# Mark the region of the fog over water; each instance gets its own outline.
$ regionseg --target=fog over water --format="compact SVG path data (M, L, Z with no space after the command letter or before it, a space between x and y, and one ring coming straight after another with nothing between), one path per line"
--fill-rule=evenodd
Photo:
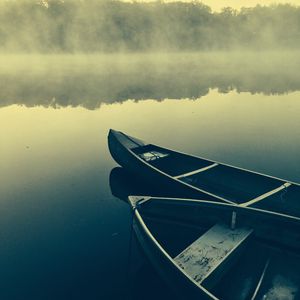
M299 19L300 13L300 7L284 4L243 8L238 11L229 7L225 8L220 12L213 12L210 7L200 2L176 2L126 3L118 1L99 1L93 0L77 1L47 0L40 1L23 0L0 2L0 51L4 52L33 53L75 53L114 52L191 51L242 49L268 50L281 49L297 49L300 45L299 33L300 27Z
M103 103L123 102L128 99L140 100L147 99L161 100L166 99L200 98L207 94L210 89L218 89L222 94L234 90L240 92L261 93L267 95L283 94L300 90L300 80L298 74L300 66L300 56L298 51L247 52L221 52L157 54L130 54L116 55L112 54L84 55L12 55L0 56L1 67L0 72L0 107L18 103L29 107L40 105L47 107L82 106L89 109L95 109Z

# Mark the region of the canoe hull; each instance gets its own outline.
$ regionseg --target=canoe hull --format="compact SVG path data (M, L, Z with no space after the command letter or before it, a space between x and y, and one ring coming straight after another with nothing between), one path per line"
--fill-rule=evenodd
M270 213L251 208L245 208L233 205L213 203L208 201L181 199L167 199L151 197L130 196L129 201L132 207L134 216L134 230L140 245L148 258L161 277L170 287L180 299L219 299L210 293L219 283L227 272L239 261L243 252L247 255L254 245L253 241L255 240L261 243L261 248L256 248L269 253L271 260L279 259L280 260L288 255L293 255L293 259L286 262L291 269L291 274L297 272L297 265L300 261L299 253L300 245L299 235L300 225L300 219L288 217L274 213ZM145 218L145 212L143 208L146 205L147 214L151 217L155 215L158 219L165 220L174 220L177 225L184 224L195 224L195 220L202 220L201 223L210 228L210 224L225 224L229 221L228 217L231 216L233 211L238 215L237 223L240 228L250 228L251 235L246 243L239 244L239 248L218 265L218 269L208 276L209 282L203 280L200 286L195 280L185 264L183 272L176 263L176 258L172 258L163 245L166 246L165 241L160 245L160 240L161 236L154 230L151 234L152 229L151 224ZM251 288L247 297L255 294L256 289L259 290L264 268L269 264L267 257L262 265L257 269L258 273L254 275L256 281L252 283ZM238 287L242 293L242 285L247 281L236 281ZM205 242L211 243L212 235ZM223 235L221 239L223 245L224 242ZM183 214L177 215L181 210ZM173 257L179 255L172 253ZM209 236L209 230L205 234ZM174 209L173 214L169 212ZM158 203L153 206L151 203ZM205 235L201 234L201 238ZM185 263L191 259L190 257ZM276 270L274 272L276 278ZM237 231L235 235L237 238Z
M213 201L218 202L222 202L222 201L214 197L200 191L194 189L182 183L151 167L141 159L137 158L137 156L131 151L134 147L146 145L139 141L139 144L126 144L121 142L119 134L123 134L118 132L111 130L108 137L108 145L111 155L117 163L121 166L125 168L132 173L137 175L141 177L146 180L146 184L158 189L160 196L175 197L186 197L194 199L204 199Z

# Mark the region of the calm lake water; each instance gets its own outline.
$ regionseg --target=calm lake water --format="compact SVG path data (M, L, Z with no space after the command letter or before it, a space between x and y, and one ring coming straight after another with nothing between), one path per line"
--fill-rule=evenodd
M300 141L299 137L300 119L300 84L293 75L299 61L297 56L290 62L277 61L278 73L268 69L272 64L261 57L257 65L267 64L256 70L248 62L244 76L240 76L242 70L235 70L238 63L218 58L213 67L208 64L214 57L185 57L181 60L157 62L152 58L144 62L140 59L122 59L122 67L116 67L112 58L107 69L98 61L95 65L91 57L81 60L50 58L51 62L45 63L41 57L34 58L34 68L29 71L30 60L24 60L21 56L10 60L1 71L0 114L0 285L0 299L140 299L140 292L144 291L145 299L162 299L167 296L158 296L165 288L149 266L132 237L130 209L125 202L112 195L110 177L111 171L117 166L110 156L107 147L107 134L110 127L137 137L161 145L300 183ZM285 63L290 65L288 70L279 67ZM184 66L187 75L179 70ZM198 69L205 66L205 74ZM63 61L63 71L58 67ZM194 70L192 60L196 61Z

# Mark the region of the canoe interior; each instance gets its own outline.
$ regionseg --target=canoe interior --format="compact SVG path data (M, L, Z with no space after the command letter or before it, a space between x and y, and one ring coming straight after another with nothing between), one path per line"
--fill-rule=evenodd
M291 221L281 217L272 215L268 216L263 213L248 209L236 208L237 217L236 227L247 226L253 228L253 233L237 257L232 260L230 267L226 268L222 266L221 275L211 285L203 282L203 286L220 299L294 299L300 299L300 275L298 271L300 266L300 247L299 232L300 226L297 221ZM232 206L221 205L217 206L211 203L199 205L191 202L167 201L160 199L148 201L137 207L146 225L155 238L171 257L174 258L201 236L205 235L216 223L230 224L232 220Z
M250 206L252 207L256 207L261 209L270 210L289 215L300 217L300 186L292 185L281 193L280 193L273 195L262 201L260 201Z
M283 186L286 182L282 180L236 168L213 162L208 160L187 155L153 145L135 147L132 151L141 158L145 160L148 164L173 177L196 188L238 204L246 203ZM291 205L295 203L293 193L289 193L287 197L291 194ZM285 192L285 188L277 196Z
M177 176L181 174L193 171L193 170L202 168L207 166L211 164L211 162L204 160L192 157L187 155L174 152L157 146L151 145L147 145L142 147L138 147L132 150L136 154L143 159L144 159L145 154L151 153L160 153L166 156L165 157L146 161L151 165L156 168L171 176Z
M237 203L241 203L249 201L282 185L281 181L249 172L222 165L216 167L183 179L183 181L197 187Z
M115 139L116 139L124 146L129 149L142 146L144 145L144 142L134 137L129 136L119 131L111 130L110 129L108 140Z
M290 299L299 299L300 295L299 286L300 288L300 275L298 271L300 266L299 260L292 255L278 251L269 249L258 243L253 243L244 253L244 255L227 273L212 291L212 293L221 299L241 300L251 299L250 297L254 297L253 299ZM262 280L260 286L258 286L260 280ZM254 295L257 288L256 297Z

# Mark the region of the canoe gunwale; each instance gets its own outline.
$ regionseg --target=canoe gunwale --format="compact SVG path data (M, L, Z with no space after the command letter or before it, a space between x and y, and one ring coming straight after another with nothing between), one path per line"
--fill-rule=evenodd
M202 204L208 206L223 206L228 208L228 209L232 208L234 210L249 211L254 213L263 214L277 218L281 218L287 220L285 221L290 221L298 223L300 223L300 217L296 217L291 215L284 214L273 211L270 211L254 207L246 206L245 207L241 205L234 203L232 204L228 203L216 202L205 200L196 199L180 198L159 197L145 196L134 196L132 195L128 197L130 202L132 197L140 197L142 201L142 199L147 199L147 201L158 200L174 201L183 202L197 203ZM135 202L138 206L139 202L139 201Z
M223 166L228 167L250 173L273 179L280 181L284 184L285 183L289 183L292 185L299 186L300 188L300 183L298 183L288 180L274 176L251 170L240 167L234 166L233 165L224 163L200 156L195 155L186 153L186 152L179 151L164 147L159 146L155 144L148 144L146 145L151 145L157 147L161 149L164 149L173 153L178 154L176 153L192 157L198 159L209 161L209 162L218 164L219 166Z

